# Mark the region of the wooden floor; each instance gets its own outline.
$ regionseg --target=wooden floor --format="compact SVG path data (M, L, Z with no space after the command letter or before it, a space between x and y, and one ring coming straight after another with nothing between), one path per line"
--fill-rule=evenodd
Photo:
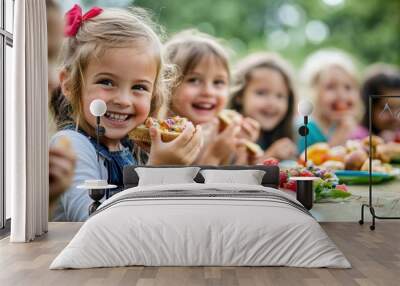
M400 285L400 222L390 221L379 221L375 231L370 231L368 225L361 226L355 223L320 223L331 238L343 252L354 268L348 270L332 269L312 269L281 267L134 267L91 269L85 270L48 270L49 264L73 236L80 227L79 223L51 223L47 235L29 244L10 244L7 237L0 241L0 286L35 285L66 285L70 286L81 285L130 285L143 286L164 285L168 286L191 285L225 285L229 286L240 285L258 286L265 285L360 285L380 285L385 286Z

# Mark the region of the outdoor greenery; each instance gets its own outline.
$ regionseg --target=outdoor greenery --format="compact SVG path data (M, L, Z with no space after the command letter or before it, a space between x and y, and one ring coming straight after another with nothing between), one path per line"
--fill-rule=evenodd
M238 57L255 50L275 50L293 62L296 66L300 66L302 62L309 53L317 49L328 47L334 47L342 49L352 54L363 67L378 61L400 65L400 0L244 0L131 0L127 0L126 6L135 5L148 8L153 12L156 20L165 27L168 35L186 28L196 28L226 40L228 45L232 47ZM97 4L95 0L83 0L85 4ZM111 7L113 0L107 1ZM307 36L306 29L312 35Z

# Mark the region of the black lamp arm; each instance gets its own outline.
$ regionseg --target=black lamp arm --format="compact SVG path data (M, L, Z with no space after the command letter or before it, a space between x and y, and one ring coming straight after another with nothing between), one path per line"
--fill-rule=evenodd
M100 126L100 116L96 116L96 148L97 160L99 163L99 140L100 136L99 132Z
M308 124L308 116L304 116L304 125L301 126L298 131L300 136L304 137L304 142L305 150L304 148L305 154L305 162L307 166L307 135L309 134L309 130L307 126Z

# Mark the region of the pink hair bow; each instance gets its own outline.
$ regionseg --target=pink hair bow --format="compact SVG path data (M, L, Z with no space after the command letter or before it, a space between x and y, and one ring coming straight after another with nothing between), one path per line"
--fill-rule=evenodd
M77 33L82 23L87 20L97 16L98 15L104 10L98 7L94 7L82 16L82 9L79 5L75 4L72 9L69 10L65 15L65 22L66 20L64 31L65 36L70 37L74 37Z

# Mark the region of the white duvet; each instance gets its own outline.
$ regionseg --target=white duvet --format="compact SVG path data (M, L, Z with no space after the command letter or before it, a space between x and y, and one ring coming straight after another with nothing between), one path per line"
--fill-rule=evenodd
M51 264L50 269L108 267L135 265L158 266L279 266L351 268L350 264L341 252L330 239L314 218L301 208L296 200L276 189L252 185L212 184L194 184L188 184L136 187L124 191L112 197L101 205L97 213L90 217L68 245ZM159 194L175 190L178 195L170 197L145 197L148 193ZM203 194L214 194L214 196L203 195L199 197L189 195L197 192ZM258 191L259 197L252 196L252 191ZM227 192L228 196L217 196L221 193ZM233 192L241 195L228 195ZM138 194L145 196L137 198Z

